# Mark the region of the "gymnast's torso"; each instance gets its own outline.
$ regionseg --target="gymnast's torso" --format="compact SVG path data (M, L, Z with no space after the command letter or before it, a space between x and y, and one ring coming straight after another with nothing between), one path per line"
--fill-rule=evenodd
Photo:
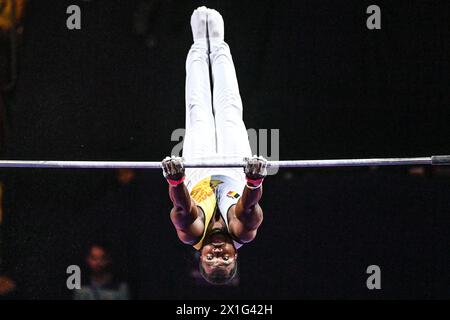
M230 215L231 209L236 204L240 197L245 184L244 181L236 179L236 174L234 177L226 175L217 175L208 175L196 180L187 180L187 188L193 201L199 209L200 213L203 217L204 229L203 233L200 239L193 245L195 249L200 250L205 239L207 239L212 230L221 230L228 233L236 249L242 246L242 243L230 233L229 225L232 215Z

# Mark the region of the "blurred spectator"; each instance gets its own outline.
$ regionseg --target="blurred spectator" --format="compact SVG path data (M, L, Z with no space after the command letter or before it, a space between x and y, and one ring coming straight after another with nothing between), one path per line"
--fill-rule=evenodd
M94 244L90 248L89 253L86 259L86 263L89 270L89 282L82 285L81 289L75 291L74 296L74 300L129 300L129 291L128 284L119 280L113 272L113 262L110 251L103 245Z

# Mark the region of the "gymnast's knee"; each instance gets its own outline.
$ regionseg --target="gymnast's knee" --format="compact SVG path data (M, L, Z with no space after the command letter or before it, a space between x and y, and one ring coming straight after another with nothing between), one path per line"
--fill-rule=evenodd
M191 127L197 126L200 125L206 125L209 127L213 125L212 121L213 123L212 112L210 115L206 110L206 109L198 104L190 104L189 103L187 112L189 112L189 118Z
M219 110L217 110L215 116L216 120L216 124L217 123L223 124L227 126L232 126L239 125L243 123L242 112L242 107L237 103L230 103L225 106Z

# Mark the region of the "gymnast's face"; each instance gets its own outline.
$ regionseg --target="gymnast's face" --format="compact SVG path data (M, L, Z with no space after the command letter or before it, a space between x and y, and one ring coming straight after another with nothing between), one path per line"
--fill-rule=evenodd
M222 232L216 232L207 238L207 243L203 247L201 251L200 261L206 274L210 274L214 272L221 271L226 274L229 274L233 269L235 265L237 257L237 251L233 245L231 238L226 234Z

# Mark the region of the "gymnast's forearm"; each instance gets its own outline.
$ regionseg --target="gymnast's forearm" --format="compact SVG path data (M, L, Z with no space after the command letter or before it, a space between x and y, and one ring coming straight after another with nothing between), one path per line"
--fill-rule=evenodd
M253 210L260 200L262 196L263 191L262 186L260 187L252 190L247 187L245 187L242 195L238 202L240 202L242 206L242 209L245 211Z
M235 212L237 218L243 222L248 222L246 223L252 224L253 218L257 218L258 215L260 215L262 210L258 204L262 196L262 186L258 188L253 190L245 187L242 195L238 201L236 205Z
M169 186L169 195L172 202L174 208L178 214L189 214L192 210L191 211L192 205L192 201L189 192L184 184L185 183L182 183L176 186Z
M243 193L241 197L236 204L234 212L237 219L242 223L246 230L256 230L262 222L262 210L258 203L261 198L262 194L262 186L258 188L253 190L245 187Z

